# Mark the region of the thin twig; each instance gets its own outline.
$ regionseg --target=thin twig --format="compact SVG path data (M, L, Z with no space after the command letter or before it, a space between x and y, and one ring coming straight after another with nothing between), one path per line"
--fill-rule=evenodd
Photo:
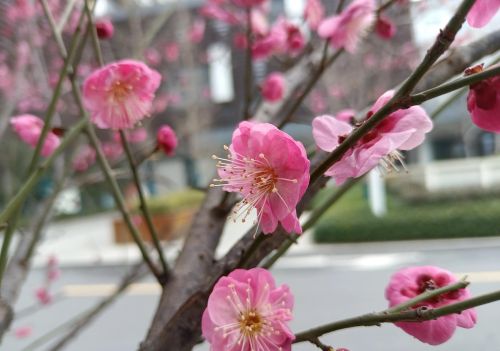
M125 133L121 130L119 132L122 144L124 148L133 177L134 182L139 196L140 208L145 219L147 225L160 259L163 269L163 278L164 280L168 279L170 272L167 262L165 258L161 244L159 240L159 236L153 222L142 187L136 164L131 151L129 143L127 142Z

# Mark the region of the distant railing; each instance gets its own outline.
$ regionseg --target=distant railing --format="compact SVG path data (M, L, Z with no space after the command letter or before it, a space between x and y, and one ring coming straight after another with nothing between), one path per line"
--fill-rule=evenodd
M408 177L407 181L413 184L417 184L422 186L429 191L443 191L457 189L463 190L468 189L483 189L500 188L500 156L494 156L492 157L487 157L469 158L456 160L434 161L426 164L409 166L409 174L394 175L397 177Z

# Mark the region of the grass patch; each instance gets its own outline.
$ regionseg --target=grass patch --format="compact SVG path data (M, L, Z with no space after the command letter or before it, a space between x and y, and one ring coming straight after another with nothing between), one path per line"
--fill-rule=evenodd
M340 200L330 208L314 228L314 234L316 242L354 242L400 240L450 238L496 236L500 235L500 200L489 197L477 199L455 201L451 199L431 202L421 202L414 204L406 202L392 194L388 193L388 214L382 218L378 218L372 215L365 194L365 187L361 184L356 186ZM315 205L319 204L333 189L326 189L316 198Z

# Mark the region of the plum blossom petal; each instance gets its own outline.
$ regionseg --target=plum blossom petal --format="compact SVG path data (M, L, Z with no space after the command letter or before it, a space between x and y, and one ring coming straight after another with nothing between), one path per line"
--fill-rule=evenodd
M91 119L99 128L124 129L132 128L140 121L150 114L155 93L160 84L161 76L157 71L151 69L142 62L131 60L122 60L105 66L95 71L83 82L83 102L85 106L91 113Z
M390 307L400 304L412 298L429 290L437 289L454 283L458 281L454 275L450 272L441 268L433 266L416 266L403 269L393 274L385 291L385 296L389 303ZM399 322L394 324L421 341L433 345L438 345L444 343L452 337L455 331L457 326L465 328L471 328L475 325L477 317L474 309L469 309L459 314L453 314L440 317L436 319L422 322ZM413 308L423 307L436 308L464 300L471 297L467 289L463 289L443 294L430 300L425 301Z
M202 317L202 334L211 345L211 350L215 351L232 350L237 351L278 350L291 351L291 343L295 338L287 324L292 319L293 297L287 285L276 286L274 279L267 269L254 268L249 270L238 269L223 277L215 284Z
M343 48L350 53L354 53L361 38L373 23L375 19L375 4L373 0L354 0L341 14L330 17L322 21L318 28L318 33L320 37L330 40L331 45L335 48L339 49Z
M340 143L340 138L344 137L352 131L353 127L348 123L340 120L332 116L326 115L315 117L312 123L313 131L313 136L316 143L319 148L325 151L330 152L334 150Z
M495 15L500 8L500 0L476 0L474 4L470 10L466 18L469 25L475 28L480 28L486 25Z
M214 179L212 186L223 186L224 190L231 192L238 192L243 196L243 200L237 205L234 211L237 218L241 216L244 222L254 207L257 211L258 223L265 234L274 233L280 221L286 231L302 232L296 216L295 208L303 195L309 183L309 162L303 145L269 123L242 122L234 132L231 147L224 147L229 153L226 158L213 157L218 161L217 167L220 179Z
M317 30L320 23L324 18L325 10L321 0L307 0L304 11L304 17L311 30Z

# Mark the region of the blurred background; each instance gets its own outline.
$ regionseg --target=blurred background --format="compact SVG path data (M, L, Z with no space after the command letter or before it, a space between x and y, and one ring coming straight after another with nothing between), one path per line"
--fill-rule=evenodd
M431 101L423 107L435 120L435 127L422 146L405 154L408 171L386 173L375 170L358 182L348 194L334 205L275 269L278 282L287 282L296 293L297 309L294 327L298 330L331 320L384 308L383 288L393 270L408 264L436 264L458 273L470 273L474 292L483 292L500 282L497 261L500 245L500 137L473 126L466 108L466 90L448 104L451 94ZM98 0L95 9L97 18L112 21L115 35L101 42L105 62L126 58L140 59L163 74L162 84L155 98L153 116L128 135L135 153L143 159L140 172L155 221L169 259L173 261L189 225L216 170L212 154L222 155L243 108L244 47L242 43L243 29L210 16L203 0ZM0 350L49 350L74 320L103 297L109 296L127 268L141 258L119 214L115 211L113 199L97 166L75 167L86 145L83 137L40 181L24 209L20 235L32 229L32 219L40 217L50 200L55 200L50 222L43 231L43 240L34 253L34 268L19 300L16 320ZM399 84L417 64L459 2L455 0L402 1L387 12L397 28L391 41L369 33L356 56L344 55L326 73L284 129L310 149L314 147L310 124L313 117L350 108L362 114L381 94ZM43 116L63 64L38 0L0 0L0 138L4 152L0 152L0 209L22 184L32 152L11 130L9 117L26 113ZM146 277L65 348L69 350L134 350L145 334L160 290ZM378 330L352 330L333 335L328 342L354 350L426 350L430 347L415 342L389 325ZM434 349L447 350L469 347L478 350L500 350L500 338L494 327L498 306L483 311L478 329L462 332L449 343ZM138 214L138 199L119 143L113 131L99 131L100 140L133 214ZM47 1L64 39L68 43L80 16L81 0L51 0ZM285 16L299 26L305 37L313 37L303 19L305 0L271 0L268 15L269 26L278 16ZM155 131L164 123L171 125L179 137L179 147L173 157L151 153L156 143ZM55 125L63 131L80 118L68 83L58 104ZM288 70L297 60L286 56L253 61L252 69L257 86L270 72ZM500 28L499 15L487 27L473 30L465 25L454 45L463 45ZM51 300L45 304L36 293L55 260L63 275L51 287ZM228 223L218 252L221 256L246 230L242 223ZM97 66L90 44L82 50L77 73L80 82ZM313 202L317 207L336 189L332 183ZM324 0L327 13L333 13L338 4L333 0ZM146 238L148 230L138 215L134 219ZM70 169L76 173L69 181L60 181ZM498 54L480 61L497 62ZM313 346L301 345L296 350L310 350ZM319 289L305 289L326 281Z

